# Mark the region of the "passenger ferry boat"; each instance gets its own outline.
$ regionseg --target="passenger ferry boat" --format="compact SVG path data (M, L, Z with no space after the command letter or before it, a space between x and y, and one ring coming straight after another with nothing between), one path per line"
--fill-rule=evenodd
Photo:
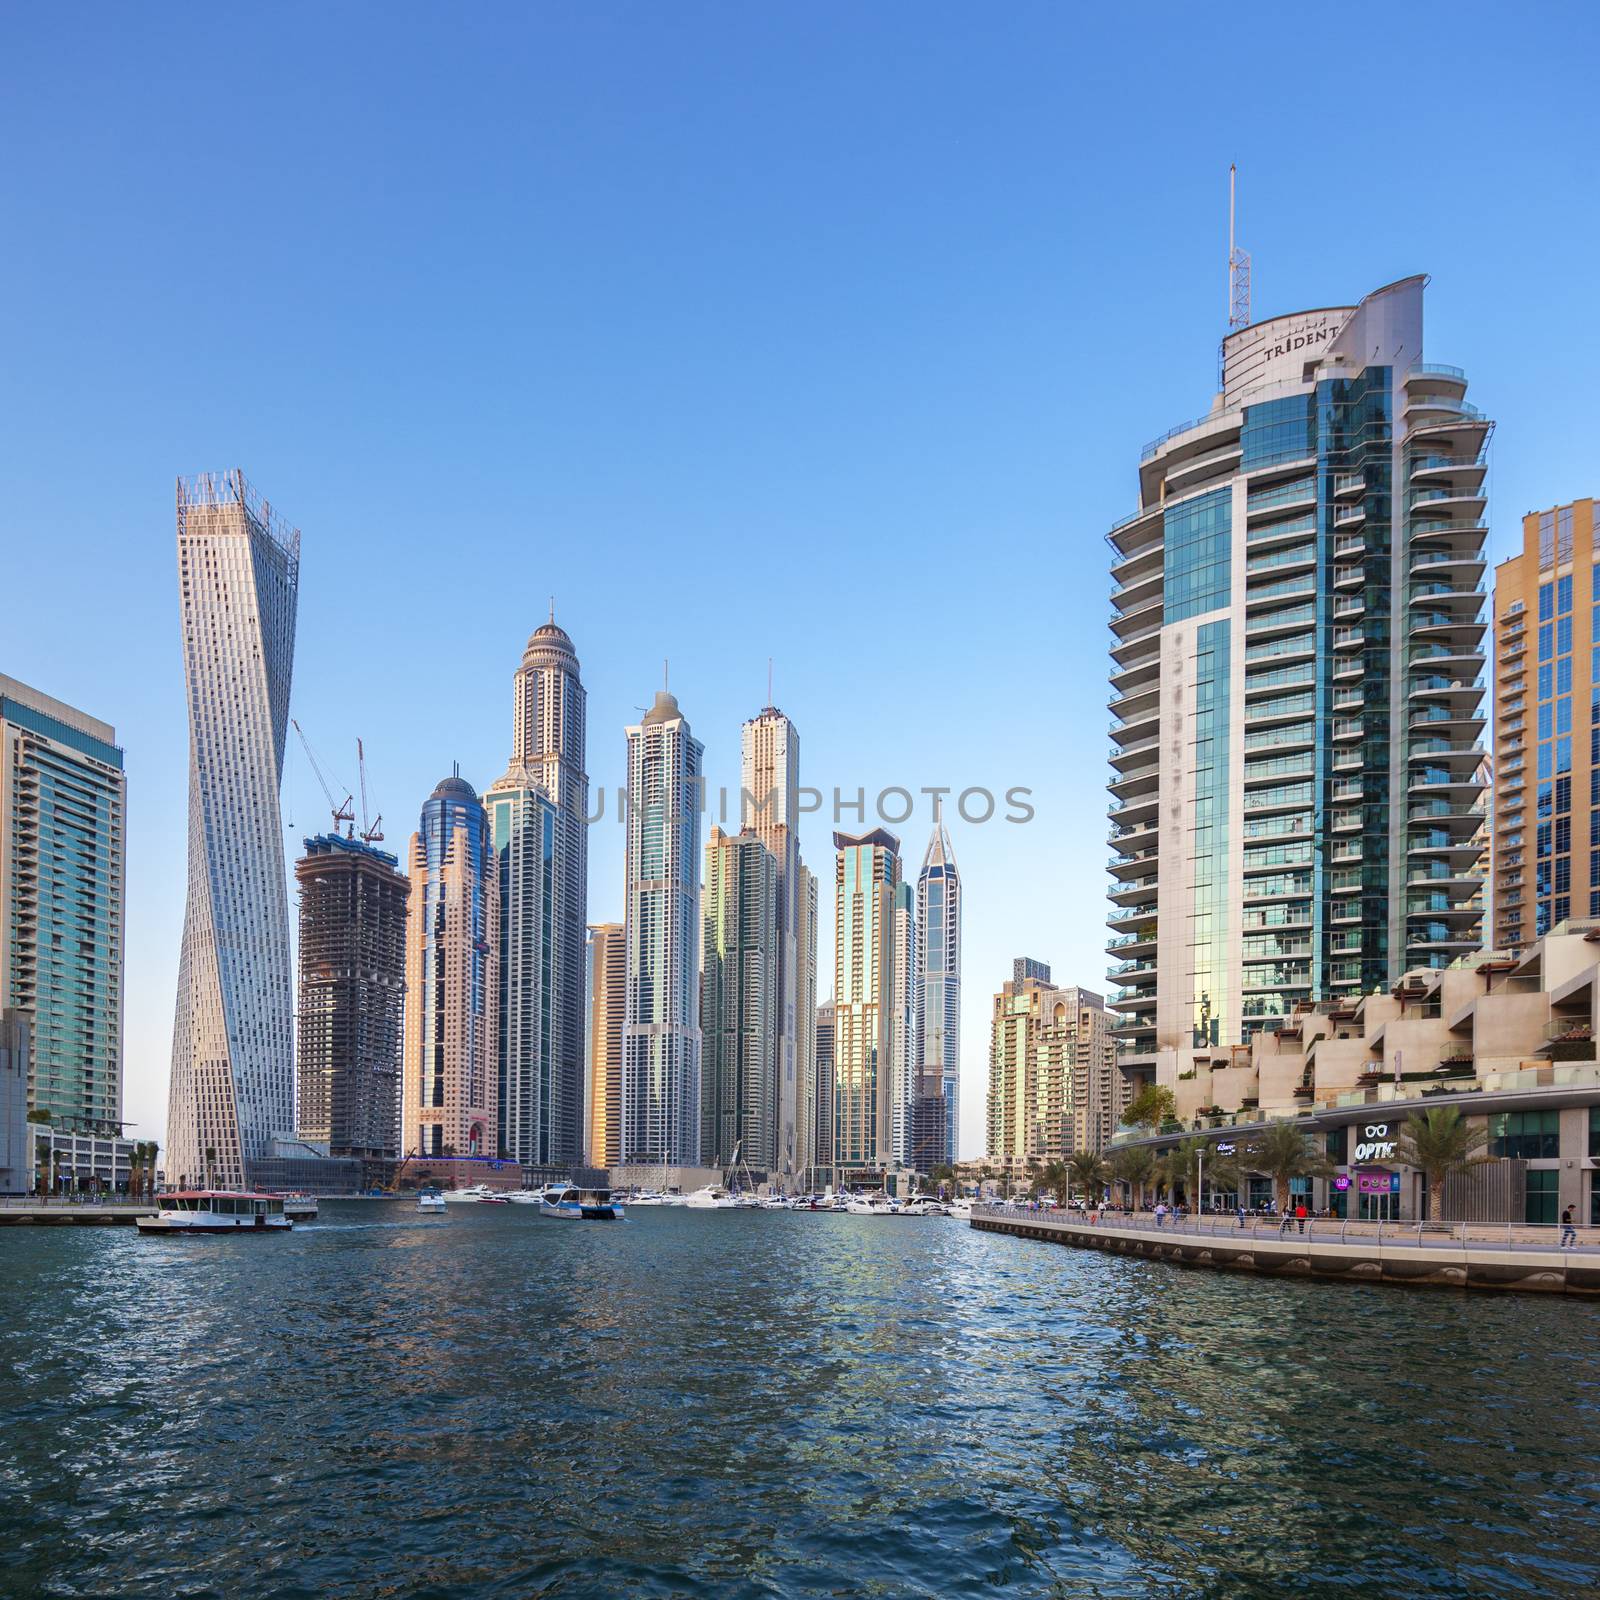
M541 1196L540 1216L557 1217L569 1220L621 1220L624 1215L622 1203L613 1200L609 1189L579 1189L576 1185L548 1185Z
M432 1190L425 1190L419 1194L416 1207L417 1213L424 1215L445 1215L447 1210L446 1203L443 1194Z
M292 1220L315 1220L318 1215L318 1202L316 1197L297 1192L288 1192L283 1195L284 1205L284 1214Z
M208 1234L244 1232L288 1232L293 1226L282 1196L242 1191L182 1190L157 1195L158 1214L135 1218L137 1229L148 1234Z

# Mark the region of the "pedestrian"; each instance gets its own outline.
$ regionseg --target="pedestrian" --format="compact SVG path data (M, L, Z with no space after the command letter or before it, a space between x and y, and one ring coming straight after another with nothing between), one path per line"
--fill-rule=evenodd
M1164 1226L1166 1211L1165 1202L1158 1202L1155 1208L1155 1218L1158 1229Z
M1291 1210L1285 1205L1280 1215L1280 1237L1287 1233L1289 1227L1293 1219Z
M1246 1227L1246 1209L1242 1200L1236 1205L1238 1226L1241 1231Z
M1564 1211L1561 1218L1561 1227L1560 1246L1564 1248L1576 1244L1576 1235L1573 1208L1569 1205Z
M1295 1213L1299 1233L1304 1235L1307 1215L1307 1209L1303 1201L1296 1206Z

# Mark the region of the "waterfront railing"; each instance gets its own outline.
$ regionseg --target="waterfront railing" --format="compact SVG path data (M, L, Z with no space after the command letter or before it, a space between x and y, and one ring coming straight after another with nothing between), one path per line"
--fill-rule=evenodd
M1200 1236L1224 1239L1303 1240L1327 1244L1371 1242L1396 1246L1444 1247L1477 1245L1516 1250L1559 1250L1600 1251L1600 1225L1574 1224L1569 1229L1558 1223L1356 1219L1329 1217L1294 1218L1247 1213L1242 1224L1236 1214L1168 1215L1160 1219L1150 1212L1090 1210L1085 1213L1058 1207L1032 1208L1026 1205L975 1204L973 1216L1027 1224L1065 1225L1097 1231L1123 1231L1145 1235ZM1563 1245L1562 1238L1570 1232L1571 1242Z

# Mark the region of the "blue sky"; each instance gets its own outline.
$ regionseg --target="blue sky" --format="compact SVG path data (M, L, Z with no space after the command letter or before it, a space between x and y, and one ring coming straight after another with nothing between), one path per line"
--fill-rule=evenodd
M1133 507L1141 444L1209 405L1225 318L1226 166L1241 164L1240 240L1254 253L1256 315L1345 302L1412 271L1429 271L1428 355L1469 368L1473 399L1498 420L1490 484L1497 559L1525 510L1600 491L1594 8L1358 7L1300 18L1281 8L805 4L15 7L0 28L4 345L0 366L0 670L116 723L130 767L127 1116L161 1137L184 878L185 730L174 588L173 475L238 465L304 532L294 714L348 783L359 733L392 846L451 761L482 787L509 755L511 673L552 592L585 669L593 781L622 780L623 728L658 685L663 657L716 780L736 784L739 724L764 702L767 657L802 739L803 781L822 787L1031 786L1035 821L953 829L966 887L963 1150L981 1148L989 999L1018 953L1052 961L1058 977L1104 988L1106 526ZM621 835L602 828L591 842L591 916L621 914ZM297 754L285 795L295 840L319 820L321 797ZM831 883L827 822L815 820L805 854ZM929 827L923 813L902 830L913 870Z

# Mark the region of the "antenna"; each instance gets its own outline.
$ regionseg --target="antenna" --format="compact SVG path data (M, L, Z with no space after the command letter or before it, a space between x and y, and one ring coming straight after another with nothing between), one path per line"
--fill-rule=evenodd
M773 658L769 656L767 680L767 698L766 703L769 708L773 706Z
M1235 235L1236 187L1236 164L1230 164L1229 183L1229 328L1236 329L1247 327L1251 320L1251 259L1249 253L1237 247Z
M555 605L554 596L550 595L549 621L552 626L555 620Z
M663 658L663 685L664 691L670 690L669 665L669 658Z

